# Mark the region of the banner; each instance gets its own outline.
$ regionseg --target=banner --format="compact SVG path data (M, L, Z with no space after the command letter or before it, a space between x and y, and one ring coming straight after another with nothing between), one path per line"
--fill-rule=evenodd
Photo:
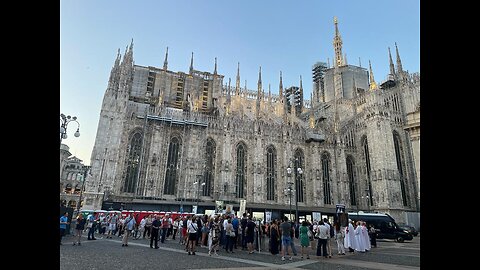
M312 215L313 221L317 221L317 222L321 220L321 213L319 212L312 212Z
M336 204L336 212L337 214L341 213L345 213L345 205L343 204Z
M265 221L268 223L272 222L271 221L272 212L267 212L266 210L265 215Z
M228 216L229 215L233 213L233 205L229 204L228 205L227 203L225 212Z
M239 212L240 216L243 216L243 213L247 212L246 211L246 201L245 199L241 199L240 202L240 208Z
M223 209L224 201L217 201L219 200L215 201L216 203L216 208L215 212L218 213L222 213L223 211Z
M192 212L195 214L197 214L197 206L195 205L193 206L192 207Z

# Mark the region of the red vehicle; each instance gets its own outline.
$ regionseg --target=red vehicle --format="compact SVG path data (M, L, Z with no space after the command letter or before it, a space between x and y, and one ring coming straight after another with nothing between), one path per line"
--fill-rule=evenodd
M138 225L144 217L148 217L150 215L156 215L162 217L166 215L167 214L174 220L178 217L184 216L188 217L193 215L193 213L183 213L175 212L155 211L141 211L135 210L137 211L131 210L122 210L121 213L122 217L125 218L132 212Z

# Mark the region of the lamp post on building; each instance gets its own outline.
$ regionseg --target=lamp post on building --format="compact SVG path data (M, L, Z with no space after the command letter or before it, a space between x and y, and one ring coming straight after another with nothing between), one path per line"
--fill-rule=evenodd
M371 190L367 189L364 191L366 192L364 196L362 196L362 199L366 199L367 209L368 207L368 212L370 212L370 191Z
M72 121L77 123L77 130L74 134L75 137L79 137L80 136L79 127L80 125L78 121L76 120L77 118L78 117L74 116L73 117L69 115L66 116L62 113L60 116L60 124L61 122L60 129L60 146L62 142L62 139L66 139L67 137L67 128L69 123L72 122Z
M80 204L81 206L83 192L85 184L87 173L89 170L91 166L88 166L84 165L83 168L84 171L83 172L82 186L80 192L79 200L77 204L77 208L76 210L78 214L80 210Z

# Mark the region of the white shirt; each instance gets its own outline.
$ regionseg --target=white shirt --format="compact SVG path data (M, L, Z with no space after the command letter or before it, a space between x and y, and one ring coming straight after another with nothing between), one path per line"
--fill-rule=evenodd
M318 235L320 239L328 239L329 235L329 230L325 224L323 225L319 225L317 228L317 229L319 233Z
M228 223L228 221L226 218L223 222L223 226L224 230L225 230Z
M328 223L324 223L324 226L326 226L328 230L327 238L330 238L330 225Z
M190 222L190 223L187 228L187 232L190 233L196 233L198 229L197 224L193 222Z
M146 224L146 220L147 219L143 218L140 223L140 228L144 228Z

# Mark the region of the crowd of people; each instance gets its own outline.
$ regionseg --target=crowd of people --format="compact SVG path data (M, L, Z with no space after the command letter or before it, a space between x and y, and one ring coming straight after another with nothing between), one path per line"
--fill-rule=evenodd
M149 239L150 248L159 249L159 242L164 243L166 239L177 240L179 244L184 246L188 255L195 255L198 247L207 249L209 255L218 255L219 250L225 250L225 253L234 253L239 247L251 254L260 249L267 250L274 255L281 254L281 260L291 259L298 254L295 244L295 238L300 246L300 258L310 259L310 249L317 257L332 258L332 245L336 245L338 255L346 255L345 251L354 252L365 252L376 246L375 229L371 226L367 228L366 222L349 220L347 227L341 227L339 223L332 224L326 219L310 222L306 220L299 224L292 222L285 216L281 219L275 219L270 222L262 222L245 213L241 218L231 215L202 215L182 216L172 219L169 214L144 216L138 223L133 212L125 217L118 213L105 214L101 213L98 217L89 214L85 219L81 213L76 218L75 232L73 245L81 246L81 239L83 232L88 230L87 240L96 240L95 233L100 234L102 238L122 237L122 247L128 247L128 239ZM68 212L60 218L60 245L68 223Z

